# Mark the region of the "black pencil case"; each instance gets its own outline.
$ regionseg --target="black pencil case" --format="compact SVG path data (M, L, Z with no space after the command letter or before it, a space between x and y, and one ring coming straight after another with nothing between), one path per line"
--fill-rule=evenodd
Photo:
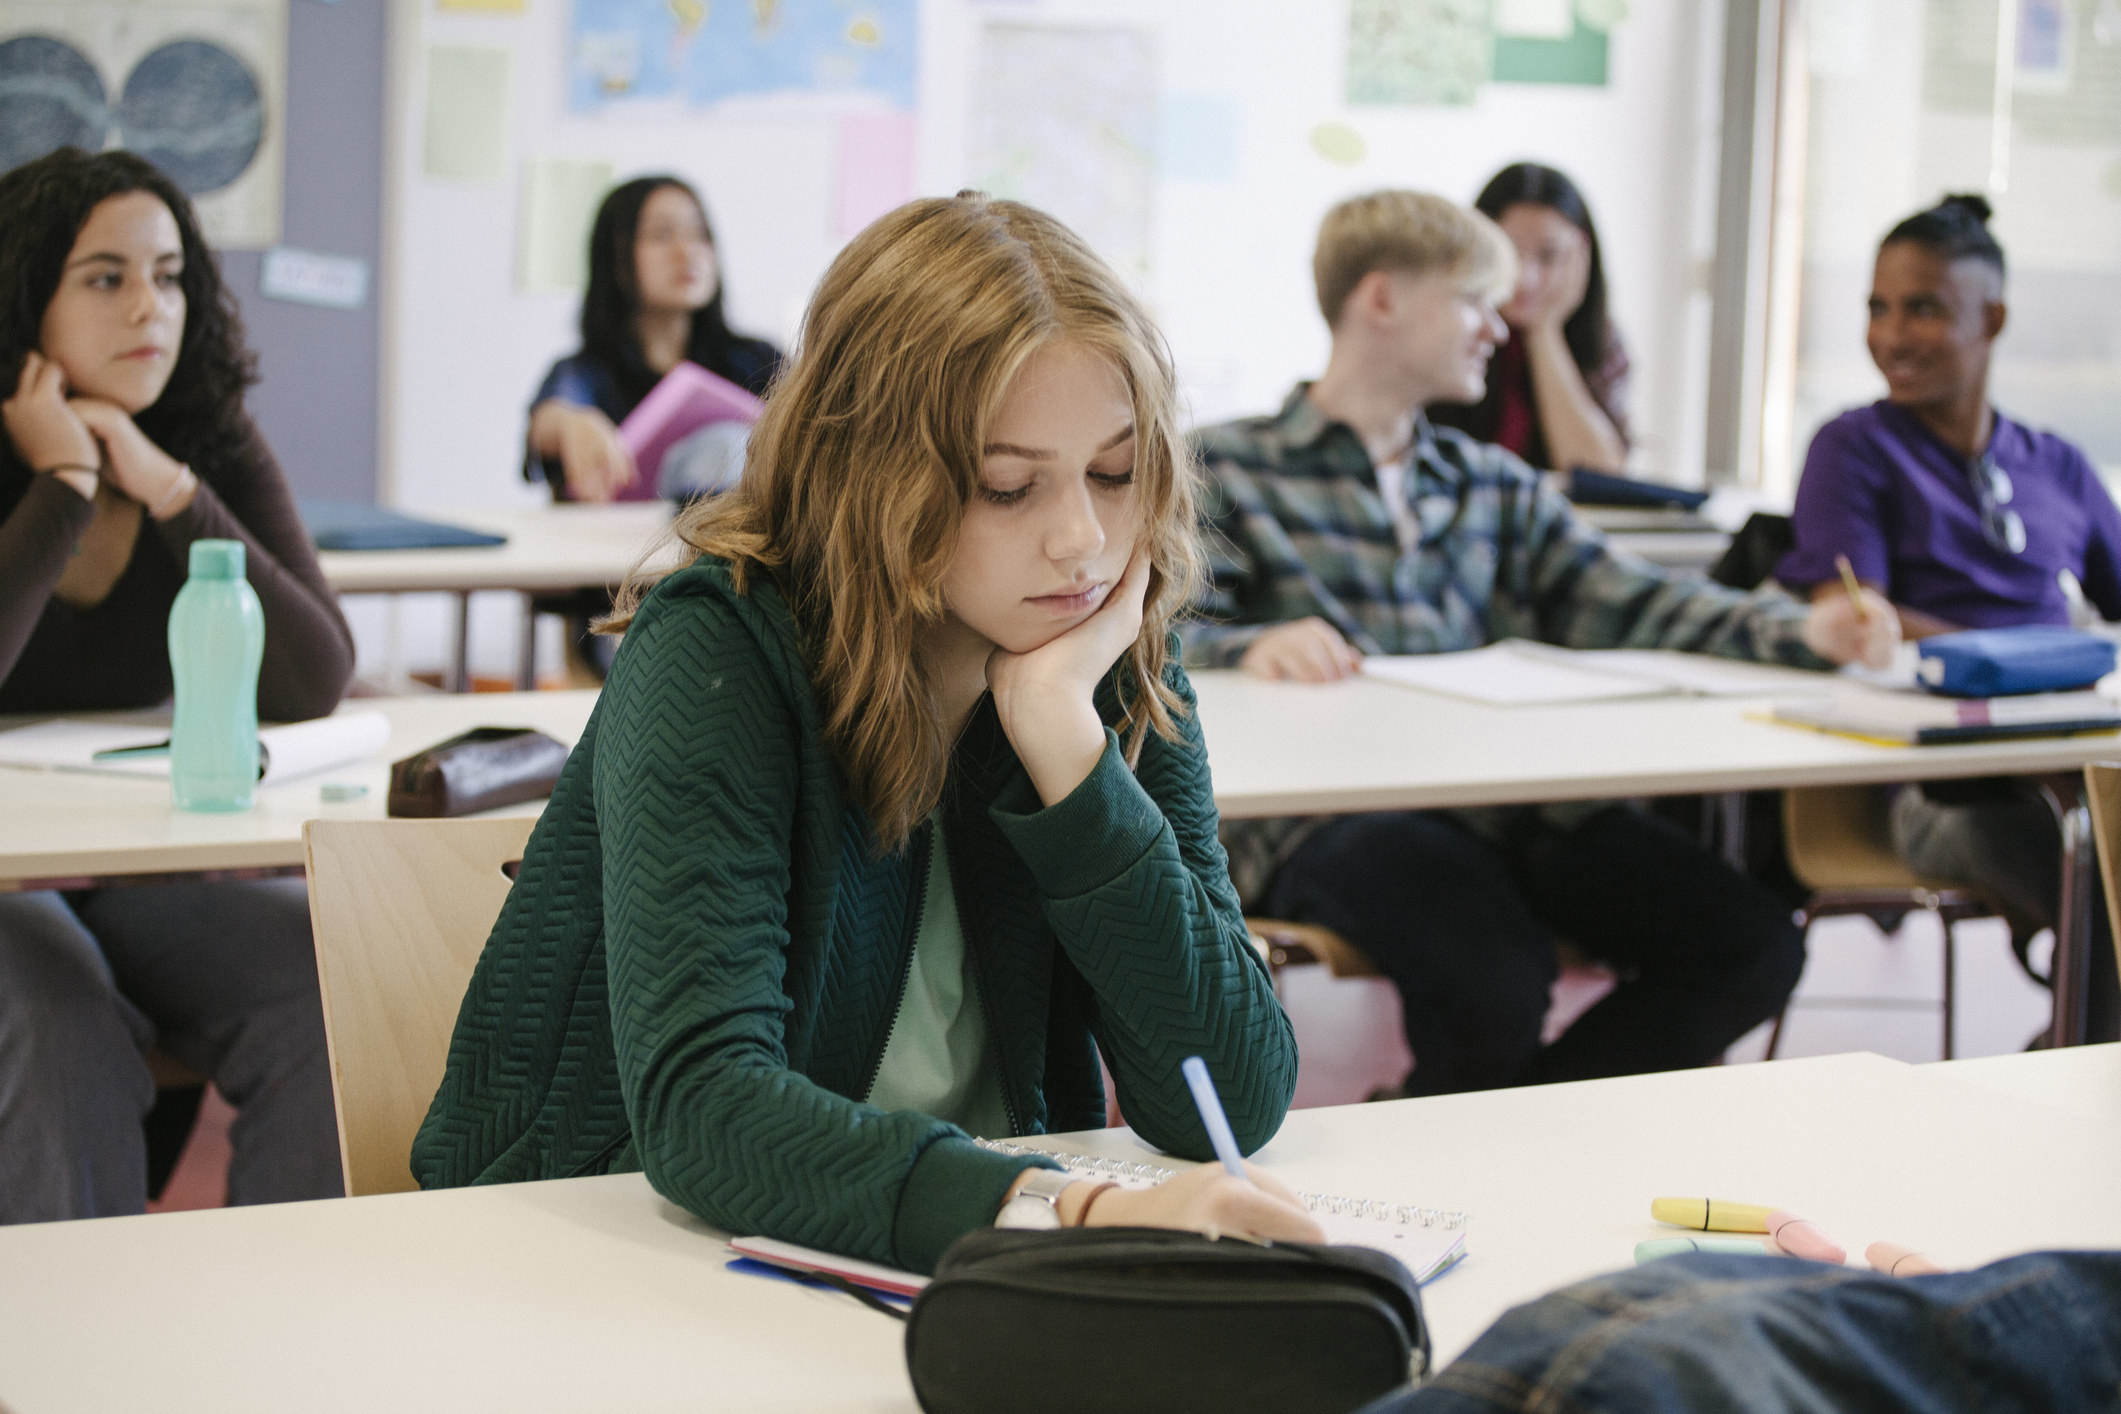
M1085 1410L1154 1410L1161 1414L1344 1414L1423 1375L1430 1350L1417 1284L1402 1263L1369 1248L1286 1243L1265 1246L1162 1228L1091 1228L1054 1231L980 1229L952 1244L914 1306L905 1335L909 1372L922 1409L932 1414L1009 1409L1018 1414L1080 1414Z
M395 817L430 818L454 817L551 795L569 754L567 746L530 728L478 727L392 764L386 814Z

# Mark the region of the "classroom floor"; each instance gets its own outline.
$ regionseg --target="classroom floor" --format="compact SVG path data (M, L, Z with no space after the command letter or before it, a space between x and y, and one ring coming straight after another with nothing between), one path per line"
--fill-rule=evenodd
M1917 1064L1942 1058L1938 1005L1942 975L1940 932L1934 915L1912 913L1891 936L1861 917L1830 918L1813 925L1807 966L1792 1002L1780 1053L1783 1058L1867 1050ZM1296 1103L1300 1107L1352 1103L1399 1082L1409 1065L1394 989L1375 979L1335 980L1321 966L1285 970L1282 991L1303 1048ZM1959 926L1957 1055L1966 1058L2020 1051L2049 1015L2049 994L2026 978L2009 952L2007 928L1998 920L1975 920ZM155 1212L217 1207L225 1203L230 1108L211 1090L191 1140ZM1546 1028L1550 1037L1604 994L1611 980L1594 972L1569 972L1558 981ZM1730 1062L1763 1059L1769 1030L1763 1026L1731 1048ZM2044 944L2035 944L2035 962L2044 965Z

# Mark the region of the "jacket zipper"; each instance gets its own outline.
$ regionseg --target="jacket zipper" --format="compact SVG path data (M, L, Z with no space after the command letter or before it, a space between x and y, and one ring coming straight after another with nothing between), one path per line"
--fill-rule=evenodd
M874 1044L859 1095L865 1103L873 1090L892 1034L902 1010L910 977L910 965L926 913L929 866L936 825L931 821L914 842L909 862L912 884L908 920L894 981L894 1002L886 1022Z

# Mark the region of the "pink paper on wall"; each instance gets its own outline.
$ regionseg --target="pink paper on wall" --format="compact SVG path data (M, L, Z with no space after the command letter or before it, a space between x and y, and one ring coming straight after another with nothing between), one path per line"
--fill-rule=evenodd
M881 215L913 197L915 188L915 117L908 113L868 113L842 117L839 132L839 174L836 204L836 229L839 240L849 239Z

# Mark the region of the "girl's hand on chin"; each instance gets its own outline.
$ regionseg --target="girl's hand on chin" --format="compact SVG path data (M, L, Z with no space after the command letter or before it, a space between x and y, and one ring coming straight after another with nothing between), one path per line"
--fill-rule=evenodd
M1118 584L1087 619L1036 649L1021 654L998 649L988 659L987 677L1001 724L1046 806L1060 802L1091 773L1104 750L1104 728L1091 701L1095 687L1140 634L1149 574L1148 557L1137 552Z
M150 509L161 504L182 478L184 467L147 437L122 407L101 398L75 397L68 405L93 435L104 453L108 480L126 496Z

